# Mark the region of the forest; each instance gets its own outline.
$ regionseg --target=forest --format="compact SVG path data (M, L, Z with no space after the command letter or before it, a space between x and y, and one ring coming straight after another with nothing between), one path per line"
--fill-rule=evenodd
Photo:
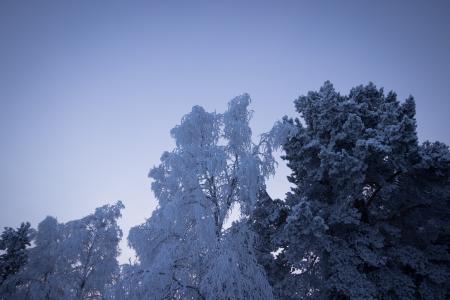
M318 91L311 91L294 100L297 118L280 117L270 131L255 137L250 126L252 115L250 95L244 93L232 99L223 113L209 112L200 106L194 106L170 132L176 146L162 153L159 165L152 167L148 175L158 206L143 224L136 225L128 232L128 245L136 252L136 260L119 265L120 243L123 233L117 222L125 205L120 201L97 208L92 214L63 224L54 217L48 216L34 229L26 221L17 228L5 227L0 238L0 299L224 299L450 299L450 153L447 145L440 142L418 142L415 99L411 97L400 101L394 91L387 92L371 83L354 87L345 95L338 92L327 80ZM293 186L283 199L273 199L266 189L266 180L275 174L279 150L291 171L287 179ZM229 227L224 226L233 211L239 211L239 218Z

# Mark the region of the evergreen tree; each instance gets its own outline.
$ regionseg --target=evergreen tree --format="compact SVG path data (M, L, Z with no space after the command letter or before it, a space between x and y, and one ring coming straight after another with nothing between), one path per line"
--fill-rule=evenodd
M275 299L297 299L295 292L297 284L301 284L296 277L292 273L292 267L281 250L288 245L282 244L276 240L278 232L282 227L286 219L288 212L288 207L284 202L278 199L272 200L266 191L262 191L259 195L256 207L249 221L256 235L255 253L259 264L263 265L273 290Z
M294 271L290 276L302 279L293 292L296 298L349 299L450 299L450 157L448 147L441 143L430 143L418 144L416 132L415 103L411 96L401 104L393 92L386 94L372 84L356 87L344 96L336 92L331 83L326 82L318 92L311 92L295 101L296 108L303 120L294 122L299 132L285 144L286 157L293 174L288 178L296 186L286 199L288 216L273 240L276 245L283 247L282 252Z
M0 237L0 250L4 252L4 253L0 255L0 286L10 276L18 272L27 261L27 246L30 246L30 235L32 232L30 229L30 223L22 223L20 227L16 229L8 227L5 228Z

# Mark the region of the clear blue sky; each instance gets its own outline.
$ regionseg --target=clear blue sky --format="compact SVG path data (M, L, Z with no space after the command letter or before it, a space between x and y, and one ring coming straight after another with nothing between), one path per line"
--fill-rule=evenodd
M25 1L3 0L0 5L0 226L18 226L21 221L30 221L34 227L48 214L63 222L84 216L100 205L122 199L126 206L121 223L126 237L129 227L144 222L156 205L147 176L149 168L158 163L161 153L174 147L168 131L197 103L209 110L223 111L228 100L243 92L251 93L254 111L253 128L255 135L268 130L275 121L284 115L295 116L293 102L296 97L320 86L326 80L331 80L339 91L346 92L353 86L371 81L387 90L394 89L402 99L411 94L416 98L420 140L439 140L450 144L450 95L450 1L444 1L174 1ZM286 168L282 168L278 176L270 182L270 193L280 198L287 191Z

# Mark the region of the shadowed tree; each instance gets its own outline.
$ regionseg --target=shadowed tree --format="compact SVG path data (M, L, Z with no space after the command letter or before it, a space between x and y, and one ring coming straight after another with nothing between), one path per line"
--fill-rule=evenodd
M20 227L16 229L8 227L5 228L0 237L0 250L4 252L4 253L0 255L0 286L10 276L18 272L27 261L27 246L30 246L30 241L32 232L30 229L30 223L22 223Z
M295 271L291 276L301 278L301 284L292 285L290 289L296 298L357 299L448 299L450 295L450 257L449 253L450 229L450 159L448 147L441 143L430 143L418 144L416 132L415 103L411 96L401 104L393 92L386 94L372 84L356 87L347 95L339 95L330 83L326 82L318 92L311 92L295 101L296 108L303 121L295 120L299 132L284 145L288 166L293 170L289 180L296 185L286 200L288 215L272 241L283 249L281 253Z

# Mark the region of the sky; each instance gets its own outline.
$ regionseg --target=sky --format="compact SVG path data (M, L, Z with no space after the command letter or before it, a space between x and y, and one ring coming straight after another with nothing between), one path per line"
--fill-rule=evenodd
M450 1L97 1L24 1L2 0L0 8L0 226L19 226L21 221L30 221L34 227L48 215L56 216L60 222L81 218L100 206L120 200L126 205L120 224L126 237L130 227L141 223L150 216L157 202L150 188L149 169L158 164L161 153L174 148L169 132L194 105L200 105L209 111L224 112L229 100L245 91L251 95L254 114L251 124L255 138L284 116L296 117L293 101L299 96L320 88L325 80L330 80L338 91L346 93L354 86L374 82L377 86L396 91L401 100L412 94L416 98L419 140L438 140L450 145L450 57ZM290 188L285 176L290 172L281 160L276 176L269 181L268 188L272 197L283 198ZM123 238L121 262L132 255Z

